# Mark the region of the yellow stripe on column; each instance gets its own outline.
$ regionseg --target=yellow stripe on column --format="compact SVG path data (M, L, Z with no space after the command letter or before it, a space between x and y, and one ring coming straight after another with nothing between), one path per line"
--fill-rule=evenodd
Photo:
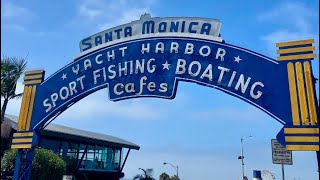
M303 63L304 67L304 72L306 80L308 102L310 118L310 121L311 125L316 125L317 123L316 107L315 106L313 86L312 84L311 73L310 63L307 61Z
M30 124L33 111L34 102L36 90L36 85L32 86L32 89L30 103L28 113L26 124L26 130L28 131L30 127Z
M319 128L284 128L284 133L287 134L319 134Z
M30 88L27 86L25 86L24 90L23 94L24 92L25 99L22 105L21 106L22 111L20 113L19 117L19 121L21 122L20 126L20 130L24 130L25 128L25 124L27 116L28 107L30 98Z
M286 142L319 142L319 137L312 137L308 136L310 137L298 136L286 136L285 139Z
M309 125L309 123L308 119L309 119L307 106L305 90L304 83L303 73L302 70L302 66L300 62L296 62L298 63L295 63L296 70L297 82L299 98L299 102L301 115L302 124L305 125Z
M20 144L16 145L12 144L11 148L14 149L18 149L27 148L31 148L31 144Z
M27 120L28 112L30 108L30 102L31 96L32 86L28 86L27 89L28 87L27 95L28 97L26 101L26 105L24 117L25 117L24 120L24 121L22 129L25 130L26 130L26 126Z
M24 109L24 105L27 97L26 93L26 89L27 89L25 86L23 93L22 101L21 104L19 116L18 123L18 130L22 130L22 116Z
M37 79L41 78L44 76L42 74L39 74L35 75L29 75L24 77L24 80Z
M21 143L32 142L32 138L22 138L24 139L20 138L22 139L13 139L12 142L15 143Z
M314 39L309 39L307 40L292 41L288 42L276 43L276 47L285 47L290 46L301 45L305 45L314 43Z
M315 47L314 46L310 46L308 47L293 48L285 49L281 49L277 50L277 54L285 54L290 53L303 52L307 52L311 51L310 52L315 50Z
M20 137L29 136L33 136L33 132L28 132L24 133L15 133L14 132L13 137Z
M282 56L281 56L276 59L280 61L285 60L299 60L308 59L312 59L316 58L316 54L300 54L298 55Z
M26 85L31 84L39 84L43 81L41 80L33 80L29 81L25 81L22 83Z
M296 82L294 68L293 62L292 64L291 62L287 64L288 78L289 83L290 97L291 107L292 113L293 125L297 125L296 126L300 125L300 121L298 108L298 104L296 88Z
M27 71L24 73L25 75L34 74L38 74L44 72L44 70L35 70L31 71Z
M289 150L305 151L319 151L319 145L286 145L286 149Z

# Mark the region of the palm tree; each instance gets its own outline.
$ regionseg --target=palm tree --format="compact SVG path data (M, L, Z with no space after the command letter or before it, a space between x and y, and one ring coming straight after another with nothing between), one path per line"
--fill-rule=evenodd
M17 94L15 93L17 84L17 82L20 77L24 72L26 68L27 63L26 62L26 58L6 57L6 56L1 59L1 102L3 99L3 103L1 109L1 125L4 119L5 113L9 100L16 98L20 98L22 95L22 93Z
M1 109L1 151L0 156L2 157L5 150L9 149L9 142L11 131L11 126L9 122L4 122L4 119L5 113L9 100L16 98L20 98L22 95L22 93L17 94L15 93L18 80L25 70L27 62L26 64L25 58L8 57L5 57L1 58L1 102L3 103Z
M180 178L175 175L170 177L167 173L163 172L165 173L163 173L159 176L159 180L180 180Z
M139 170L141 170L145 173L143 174L138 174L135 176L134 176L133 180L156 180L152 177L153 173L153 169L152 168L144 170L145 169L139 168Z
M166 173L165 172L163 173L159 176L159 180L171 180L170 176Z

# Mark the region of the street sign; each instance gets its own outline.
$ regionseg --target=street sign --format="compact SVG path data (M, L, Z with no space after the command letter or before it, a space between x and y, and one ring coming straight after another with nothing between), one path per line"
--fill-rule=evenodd
M276 139L272 139L271 141L272 149L272 160L274 164L282 164L291 165L293 164L292 159L292 151L287 151L286 148L281 145Z

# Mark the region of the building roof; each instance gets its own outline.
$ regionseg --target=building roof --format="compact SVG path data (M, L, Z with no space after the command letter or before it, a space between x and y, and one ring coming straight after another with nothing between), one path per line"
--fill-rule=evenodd
M92 132L68 127L61 125L50 123L43 131L42 129L41 135L46 136L50 136L67 139L79 141L88 142L96 144L110 145L120 147L128 148L138 150L141 148L139 146L133 143L120 138L108 135ZM5 114L5 120L6 120L10 123L12 128L16 130L17 130L17 126L18 118L17 116L9 115Z

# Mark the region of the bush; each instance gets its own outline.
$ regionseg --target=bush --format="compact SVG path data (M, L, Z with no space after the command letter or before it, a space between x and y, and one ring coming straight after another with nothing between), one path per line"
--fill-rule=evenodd
M1 171L13 172L14 170L15 162L17 154L17 149L10 149L12 150L5 151L3 158L1 160Z
M56 154L51 151L41 148L36 148L35 151L35 155L32 164L31 179L35 179L40 180L44 179L47 180L53 180L57 179L61 180L66 171L66 165L65 161ZM17 154L17 150L15 149L11 149L7 151L6 151L3 158L1 160L1 171L13 171Z

